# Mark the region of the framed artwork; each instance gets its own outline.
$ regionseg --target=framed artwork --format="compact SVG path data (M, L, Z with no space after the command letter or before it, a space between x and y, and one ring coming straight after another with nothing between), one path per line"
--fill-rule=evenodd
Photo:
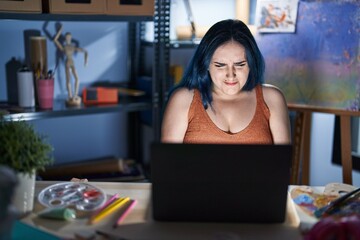
M298 0L257 0L256 11L255 24L259 32L273 32L271 33L280 32L278 33L285 32L295 32L298 6Z

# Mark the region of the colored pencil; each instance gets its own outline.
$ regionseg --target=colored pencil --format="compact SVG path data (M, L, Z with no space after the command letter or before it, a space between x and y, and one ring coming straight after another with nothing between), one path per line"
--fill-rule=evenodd
M108 206L119 197L119 194L117 193L113 195L105 202L105 204L92 214L91 218L96 216L97 215Z
M114 201L117 199L118 199L119 195L117 192L116 194L115 194L109 198L101 208L97 211L95 212L98 213L104 209L108 206Z
M124 210L121 214L117 221L114 225L114 228L116 228L124 219L130 212L135 205L136 205L137 201L133 199L131 199L126 205L125 207L124 205Z
M93 224L98 222L100 221L115 211L121 207L127 202L130 200L129 197L124 197L126 198L121 198L117 199L108 206L106 207L96 215L89 219L89 224Z

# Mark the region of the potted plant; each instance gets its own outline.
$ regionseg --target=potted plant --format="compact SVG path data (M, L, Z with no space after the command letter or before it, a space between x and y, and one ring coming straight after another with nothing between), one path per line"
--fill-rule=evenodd
M16 172L18 179L18 184L14 199L15 203L14 204L21 213L32 211L33 207L34 192L36 171L40 170L44 170L45 166L49 165L53 162L53 158L51 154L53 150L52 146L46 141L45 137L37 133L34 129L32 125L25 121L20 119L16 120L10 119L11 120L6 120L3 115L0 115L0 164L8 166Z

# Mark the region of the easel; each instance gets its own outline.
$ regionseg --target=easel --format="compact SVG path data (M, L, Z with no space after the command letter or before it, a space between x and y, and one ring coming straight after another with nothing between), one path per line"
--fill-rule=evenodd
M352 165L351 142L351 117L353 116L360 117L360 111L354 111L319 107L297 104L288 104L289 111L295 111L296 113L294 130L293 141L294 150L293 155L293 161L292 178L291 180L292 184L300 184L309 185L310 155L310 142L311 120L311 116L313 112L333 114L340 117L341 159L342 167L343 183L352 184Z

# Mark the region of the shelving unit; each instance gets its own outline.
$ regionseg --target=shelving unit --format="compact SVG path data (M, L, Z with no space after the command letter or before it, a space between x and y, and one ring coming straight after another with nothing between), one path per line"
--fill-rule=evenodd
M170 49L188 49L186 48L192 49L198 46L200 40L194 40L196 41L188 40L171 40L170 39L169 44ZM147 41L145 41L142 43L146 46L152 46L153 44L154 43Z
M162 112L168 93L170 86L169 69L170 39L170 0L156 0L155 3L154 28L154 41L153 46L154 50L153 63L153 70L152 77L153 81L152 88L152 95L153 111L152 122L154 133L154 140L159 142L160 138L161 128Z
M43 21L81 21L88 22L105 21L128 22L128 35L129 41L128 52L130 61L128 63L128 87L133 87L139 74L139 69L141 69L140 52L142 47L140 26L141 22L154 21L154 41L152 44L154 51L153 59L152 82L152 98L138 98L124 97L119 99L119 104L114 105L88 106L81 105L80 107L66 107L63 100L54 100L54 109L47 111L39 110L34 108L29 110L21 110L19 107L4 117L8 119L36 120L41 119L103 113L123 111L128 113L130 126L129 125L130 133L128 139L130 144L129 155L136 158L142 154L139 138L141 136L139 128L141 129L138 115L140 111L148 110L152 110L152 124L154 140L159 142L163 106L168 87L169 47L170 0L155 0L155 11L154 16L125 16L103 15L84 15L62 14L44 14L36 13L32 14L16 13L0 13L0 19Z
M149 16L129 16L107 15L87 15L63 14L41 13L14 13L0 12L0 19L27 20L35 21L33 20L48 21L84 21L89 22L94 21L92 22L99 21L121 21L132 22L149 21L153 21L153 17Z
M22 120L26 121L43 119L47 118L64 117L92 114L104 113L120 111L133 112L147 110L151 110L151 103L150 99L146 100L141 99L135 100L125 98L121 99L121 103L117 104L96 106L96 105L89 106L73 107L66 107L64 101L65 100L54 100L54 106L52 110L38 110L34 108L25 109L14 107L11 114L5 115L5 120Z

